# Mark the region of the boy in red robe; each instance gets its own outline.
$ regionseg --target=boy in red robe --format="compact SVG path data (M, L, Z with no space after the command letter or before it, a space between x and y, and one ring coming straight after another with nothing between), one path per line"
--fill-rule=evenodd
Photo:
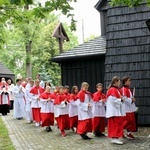
M61 134L63 137L66 136L65 129L69 130L68 129L70 128L69 123L68 107L69 98L68 100L65 94L64 96L64 92L63 92L64 90L62 86L61 86L59 90L59 93L56 98L54 102L55 107L56 107L55 111L55 115L57 118L57 123L59 128L61 132Z
M93 118L92 111L92 95L89 91L88 93L89 84L87 82L83 82L81 86L81 89L78 94L78 121L79 119L78 123L77 132L82 138L82 139L86 140L91 139L91 138L87 136L87 132L92 132L92 116Z
M40 110L41 109L40 100L39 96L45 91L42 87L39 86L40 82L39 80L35 80L35 85L30 91L30 92L32 95L32 100L31 104L33 117L33 120L36 121L36 125L35 123L36 126L40 126L41 119Z
M53 106L54 98L55 97L51 92L50 94L51 88L50 86L46 86L46 91L40 95L41 107L41 113L42 125L41 125L42 127L46 126L47 127L46 130L48 132L52 131L51 126L55 125L54 124L54 104Z
M105 109L106 103L105 105L106 100L106 96L102 93L103 87L104 86L100 83L99 82L96 86L97 92L96 91L93 95L93 106L92 110L93 114L92 124L93 128L93 133L94 131L95 136L100 137L98 136L103 136L105 135L101 132L105 132L105 121L106 113Z

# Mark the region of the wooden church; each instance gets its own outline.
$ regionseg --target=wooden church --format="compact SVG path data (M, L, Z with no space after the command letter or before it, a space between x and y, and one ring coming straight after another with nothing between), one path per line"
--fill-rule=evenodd
M141 125L150 125L150 33L146 24L146 21L150 19L150 8L144 4L139 5L141 6L131 8L127 7L120 6L116 7L111 7L108 2L108 0L99 0L95 7L100 14L101 26L101 37L106 37L106 47L101 43L102 46L99 47L104 54L99 57L90 57L91 59L90 61L88 60L89 65L85 67L89 70L94 64L96 68L94 71L90 70L87 74L88 78L84 78L79 81L88 81L92 80L91 84L92 88L91 90L94 91L94 87L97 82L104 82L105 88L107 88L110 83L112 76L118 76L121 78L124 76L130 76L132 80L132 88L135 87L136 103L139 109L138 123ZM62 83L65 84L71 83L70 86L72 86L73 75L77 82L79 76L81 78L81 72L77 72L76 75L74 73L69 76L65 73L66 68L62 64L62 70L63 74L62 79ZM54 58L54 61L64 64L68 58L68 57L62 59L60 55L59 55ZM87 63L82 59L82 61L78 60L72 59L71 57L75 56L76 56L71 49L69 52L73 55L70 57L70 61L71 62L77 61L79 63ZM99 62L105 61L102 64L106 66L96 66L97 65L91 62L95 60ZM98 71L100 75L101 74L100 78L96 80L92 79L93 75L97 74ZM84 47L83 45L82 50L84 52L86 52L86 42ZM76 65L73 67L71 66L70 69L75 72ZM89 57L86 53L84 59ZM66 77L68 81L63 82ZM81 69L83 66L80 64ZM94 48L93 51L94 54ZM71 64L66 65L71 65Z
M8 79L11 79L12 82L16 81L15 80L15 74L11 71L4 65L0 62L0 80L1 82L1 78L5 78L6 82Z

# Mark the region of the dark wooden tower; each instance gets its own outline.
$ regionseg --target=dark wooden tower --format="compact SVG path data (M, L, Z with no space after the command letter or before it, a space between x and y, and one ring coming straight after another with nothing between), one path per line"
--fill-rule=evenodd
M105 19L107 19L106 24L107 28L106 29L106 48L105 71L105 86L107 87L110 83L111 78L116 75L121 78L125 76L130 76L132 80L132 87L136 87L136 95L137 101L136 103L139 108L139 114L138 123L142 125L150 125L150 33L146 24L146 22L150 17L150 8L143 4L138 7L133 8L125 7L110 7L107 3L107 0L101 0L96 4L96 9L101 13L103 13L103 8L107 4L107 8L104 10L107 14Z

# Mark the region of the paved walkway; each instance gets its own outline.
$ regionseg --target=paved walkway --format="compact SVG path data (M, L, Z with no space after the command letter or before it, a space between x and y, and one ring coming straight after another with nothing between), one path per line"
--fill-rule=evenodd
M106 137L104 137L98 138L93 136L93 134L89 134L89 136L93 138L92 140L85 141L81 139L79 135L76 134L71 131L67 131L68 135L65 137L61 137L60 133L56 126L53 127L53 132L50 132L46 133L45 128L39 127L35 127L35 125L33 124L28 124L27 125L26 120L17 120L13 119L12 112L11 110L11 113L6 116L1 116L8 129L9 133L9 135L16 149L17 150L128 150L126 149L133 150L149 150L150 148L150 139L148 139L148 135L150 134L150 128L139 128L139 132L134 134L137 138L134 140L123 139L125 143L124 145L118 145L110 144L110 140Z

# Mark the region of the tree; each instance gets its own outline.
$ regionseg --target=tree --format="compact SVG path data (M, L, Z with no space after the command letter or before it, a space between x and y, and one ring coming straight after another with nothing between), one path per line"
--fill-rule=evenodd
M26 53L26 75L27 77L31 76L32 72L31 73L32 61L32 56L31 58L32 49L35 33L37 29L37 26L31 30L30 25L34 24L38 24L42 22L44 18L46 18L49 13L57 10L60 11L61 11L61 13L65 15L69 18L71 18L71 24L70 26L71 30L75 30L75 23L74 16L70 11L74 9L70 6L70 5L68 0L47 0L45 3L45 5L40 4L42 3L35 2L32 0L1 0L0 3L0 15L1 13L0 22L2 24L12 24L10 25L16 27L20 28L19 30L23 29L22 30L22 34L24 38L25 49ZM69 0L72 1L74 0Z
M97 35L91 34L88 38L85 39L85 42L89 42L91 40L95 39L95 38L99 36Z
M51 58L58 54L59 54L59 50L58 43L55 38L52 38L52 33L59 21L59 17L51 13L47 17L43 19L40 24L38 22L30 23L28 26L31 32L29 36L29 38L31 33L32 36L32 32L35 31L34 36L34 38L32 38L33 43L32 44L32 53L30 56L32 59L32 76L34 80L35 78L36 73L40 73L44 81L50 80L55 85L56 85L60 84L61 76L60 66L56 63L50 61ZM0 61L1 61L12 71L16 74L20 74L25 77L26 76L25 72L25 68L26 54L24 43L25 39L23 32L25 30L26 26L22 24L18 24L14 26L11 26L8 25L3 28L5 37L7 37L7 40L6 40L4 45L1 50ZM67 32L69 36L70 40L69 42L64 42L64 50L68 50L78 45L77 37L75 36L66 23L64 23L64 27ZM34 30L35 28L36 26L36 30Z
M150 6L150 0L111 0L110 3L112 6L130 6L131 7L140 5L142 3L147 3L148 6Z

